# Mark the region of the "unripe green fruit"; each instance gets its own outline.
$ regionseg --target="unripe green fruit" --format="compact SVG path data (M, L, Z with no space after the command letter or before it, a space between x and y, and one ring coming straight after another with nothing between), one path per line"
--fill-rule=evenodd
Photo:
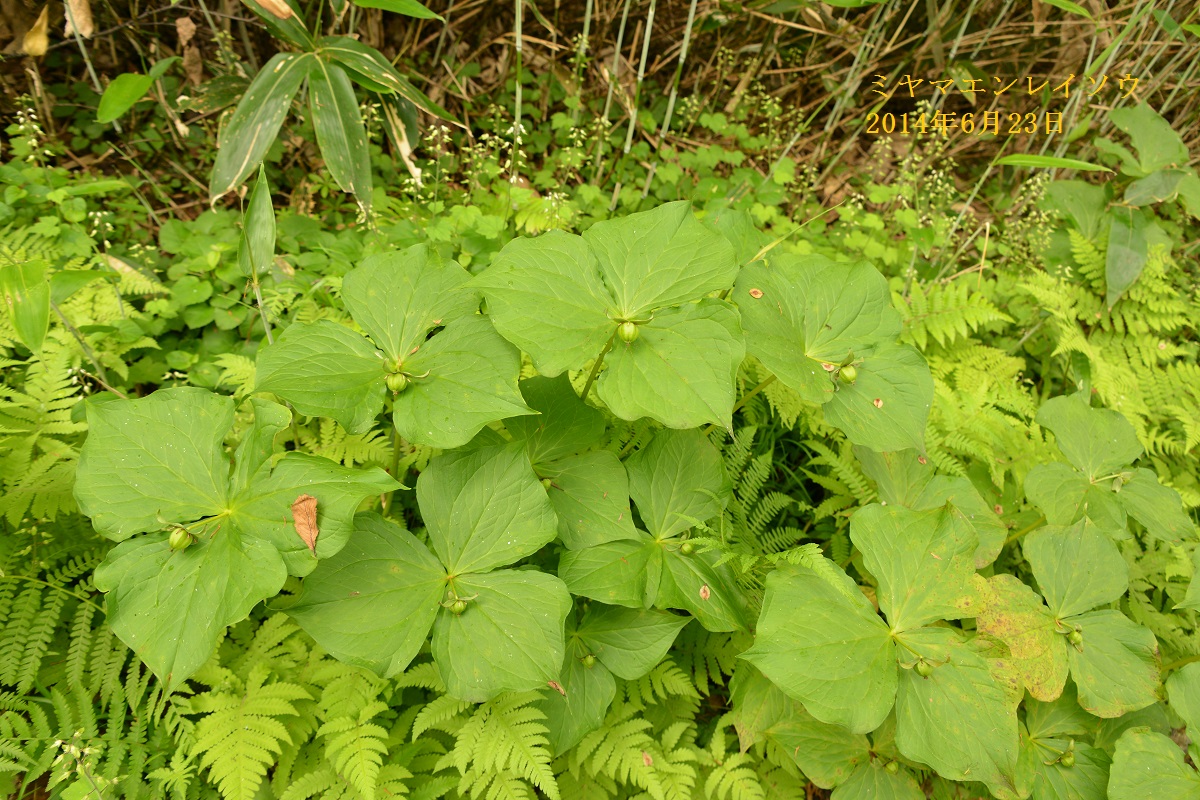
M620 324L617 332L620 339L626 343L631 343L637 339L639 335L638 327L634 322L627 321Z
M552 486L553 482L551 478L547 477L540 480L541 484L545 489L549 490Z
M1081 629L1075 628L1066 636L1071 645L1077 646L1081 645L1083 641L1083 635Z
M685 556L690 555L694 552L694 545L690 541L686 541L681 544L680 549L680 553Z
M169 537L169 546L174 551L182 551L192 544L193 538L191 534L185 529L181 527L174 527Z
M449 606L451 612L456 616L460 615L467 609L467 601L460 598L457 598Z
M846 365L840 369L839 378L842 383L851 384L855 382L857 377L857 369L852 365Z
M386 376L385 380L388 387L393 393L399 393L404 391L408 386L410 382L408 377L402 373L391 373Z
M899 770L899 766L898 762L894 761L890 761L884 767L886 771L890 774L896 774Z
M1075 754L1071 751L1067 751L1062 754L1059 760L1064 767L1072 767L1075 762Z
M915 666L915 670L922 678L926 678L930 677L934 669L932 665L923 660L919 660Z
M596 657L592 654L589 653L583 657L582 662L585 667L590 669L595 666L596 661Z

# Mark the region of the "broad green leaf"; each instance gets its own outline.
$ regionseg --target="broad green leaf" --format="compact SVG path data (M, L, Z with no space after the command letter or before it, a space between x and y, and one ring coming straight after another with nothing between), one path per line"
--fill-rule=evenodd
M39 354L48 329L51 297L51 286L46 271L46 262L38 259L27 259L20 262L11 263L0 266L0 291L13 328L22 344L34 354Z
M287 577L283 561L271 546L255 538L240 536L228 528L215 537L202 536L185 550L176 552L169 547L166 534L159 533L123 542L111 550L94 574L95 586L106 594L107 620L119 637L147 664L170 691L177 688L210 658L225 627L243 619L259 601L278 593Z
M1068 739L1047 738L1023 743L1020 758L1022 779L1031 791L1030 800L1107 800L1110 758L1104 751L1086 744ZM1060 762L1061 754L1071 748L1074 760L1070 767Z
M412 442L445 449L466 445L486 424L516 415L534 413L524 403L517 385L520 368L520 353L499 335L485 317L474 315L456 319L405 358L403 368L411 376L409 385L395 397L393 422L400 435Z
M569 549L579 549L612 541L637 537L629 502L628 480L625 467L612 451L600 450L567 457L544 466L540 473L551 480L549 496L559 520L559 535Z
M98 104L96 121L102 124L110 123L121 117L149 92L155 80L161 77L172 64L181 59L178 55L157 61L147 74L127 73L117 76L105 89Z
M858 766L846 781L835 788L831 795L831 800L923 800L926 796L912 773L905 769L897 770L894 774L888 771L885 764L879 760L871 760Z
M885 344L875 349L865 361L857 367L857 378L852 384L838 383L838 389L824 405L826 420L843 431L852 443L883 451L913 448L923 450L925 429L933 398L933 380L923 356L914 348L907 345Z
M361 83L368 83L371 90L382 94L395 93L402 89L404 81L393 65L376 49L348 36L328 36L320 38L319 47L321 54L334 60L349 73L350 77Z
M1053 616L1036 593L1014 576L1002 574L986 579L976 577L982 605L975 621L980 634L995 637L1008 646L1014 667L1028 693L1038 700L1049 702L1060 696L1067 678L1068 667L1064 636L1058 630Z
M1059 619L1072 616L1111 602L1123 595L1128 587L1129 573L1127 563L1110 539L1085 520L1069 527L1047 526L1028 535L1023 542L1023 551L1051 611Z
M1046 188L1046 199L1050 205L1070 217L1083 235L1089 239L1095 239L1101 231L1101 224L1106 212L1107 200L1104 187L1091 184L1081 180L1052 181Z
M911 507L915 510L927 510L941 507L948 503L961 512L974 529L978 543L973 555L975 568L981 569L994 561L1004 546L1008 532L1003 522L994 510L989 506L969 479L959 477L933 476Z
M1116 743L1125 732L1132 729L1142 728L1168 736L1174 728L1168 715L1166 707L1160 702L1144 708L1115 718L1096 720L1100 723L1096 728L1093 744L1111 755L1115 753Z
M343 190L353 194L364 213L370 217L372 181L366 132L352 84L345 70L319 57L310 61L308 79L309 107L317 142L325 165L336 182Z
M671 428L690 428L706 423L718 424L729 430L735 397L735 378L745 353L737 311L726 302L715 299L705 299L700 302L662 310L651 321L639 326L640 336L631 343L615 341L597 385L597 394L615 415L631 421L647 416Z
M263 159L268 149L275 139L294 98L315 59L313 55L298 53L277 53L258 73L222 131L210 181L210 197L214 201L238 186ZM242 0L250 6L252 0Z
M1104 166L1076 159L1028 154L1013 154L996 159L995 164L999 166L1008 166L1055 169L1067 169L1083 171L1102 171L1111 173L1111 170Z
M234 401L195 387L161 390L138 400L87 401L89 434L81 450L74 495L82 512L91 518L96 531L118 542L138 533L163 529L167 523L185 523L218 514L226 507L229 464L221 445L234 420Z
M1170 200L1176 197L1181 182L1190 175L1195 174L1183 169L1162 169L1133 182L1126 189L1124 197L1126 204L1136 207L1140 207Z
M520 389L527 405L539 414L535 416L519 416L505 421L505 426L515 440L524 440L535 468L561 458L581 452L598 443L604 434L605 422L601 412L583 402L573 388L567 376L561 375L554 378L536 376L520 381Z
M853 445L853 452L861 465L865 475L876 483L880 500L890 505L903 505L917 510L917 504L935 476L933 466L916 450L911 448L897 451L879 452L867 447Z
M491 265L473 280L472 285L486 295L488 313L498 332L528 354L539 373L552 377L570 369L579 369L615 336L617 324L608 312L613 301L601 278L595 257L580 237L558 231L551 231L536 238L516 238L504 246Z
M533 553L556 537L557 521L545 489L536 478L524 449L516 445L481 449L454 461L435 458L421 474L416 485L417 497L433 549L452 576L480 572L507 565Z
M244 530L272 543L283 557L290 574L304 576L317 566L317 559L330 557L342 549L350 537L354 527L354 514L363 498L396 489L399 485L380 468L352 469L322 457L293 452L286 455L276 464L269 476L262 475L229 501L230 518ZM318 498L317 520L320 531L314 556L296 532L290 506L303 493Z
M348 544L334 556L323 561L303 582L295 604L285 609L321 646L339 660L373 670L386 678L403 672L425 643L446 589L446 572L425 546L409 532L375 514L362 514L355 518L356 527Z
M295 323L284 330L274 343L261 350L257 358L256 391L273 393L288 401L303 415L332 417L352 435L369 431L382 409L384 400L384 361L369 341L345 326L328 320L320 320L312 323Z
M1173 129L1170 123L1143 102L1137 105L1116 108L1109 112L1109 117L1113 124L1128 135L1139 158L1139 165L1144 172L1150 173L1165 167L1186 166L1189 160L1189 154L1180 134Z
M277 434L289 426L291 419L291 414L286 407L262 398L253 397L249 400L254 416L252 426L242 434L242 438L235 452L234 467L229 480L229 496L238 496L256 480L268 477L270 472L270 459L275 451L274 443Z
M738 586L735 575L727 564L715 566L721 554L716 551L695 552L685 556L674 544L664 546L662 582L656 602L660 607L685 609L691 612L706 629L712 631L724 631L741 630L747 628L746 611L747 603Z
M440 612L434 624L432 650L437 667L450 695L471 702L487 701L504 691L522 691L542 688L559 677L564 655L564 620L572 604L570 593L558 578L536 571L503 570L485 574L463 575L450 584L459 597L470 598L466 610L457 616L446 610Z
M1101 721L1086 712L1078 705L1076 687L1069 681L1064 687L1061 695L1053 702L1041 702L1027 698L1023 704L1025 726L1031 738L1067 738L1071 739L1090 738L1096 731Z
M732 719L744 752L753 742L770 741L799 766L805 776L818 786L827 789L842 783L858 765L870 759L869 741L865 735L853 733L841 726L827 724L814 719L800 704L788 697L748 662L740 662L737 667L731 686Z
M1083 639L1079 646L1068 646L1067 653L1072 677L1077 685L1080 705L1096 717L1112 718L1156 703L1159 684L1159 656L1155 637L1148 629L1132 622L1117 610L1099 610L1067 618L1067 625L1081 627Z
M649 673L664 657L681 629L688 624L690 618L655 610L622 608L593 604L579 624L576 635L590 653L594 655L612 673L626 680L635 680Z
M1200 797L1200 775L1185 763L1183 752L1177 744L1168 737L1142 729L1134 729L1126 732L1118 742L1110 772L1107 796L1112 800L1146 800L1150 798L1177 798L1181 800L1195 800Z
M435 19L439 21L444 21L442 17L432 11L416 0L353 0L355 5L365 8L377 8L416 18L427 19Z
M1129 464L1144 452L1132 426L1119 412L1090 407L1084 394L1054 397L1041 406L1036 417L1037 423L1053 432L1058 446L1069 462L1094 480Z
M700 298L712 292L730 288L737 274L737 265L732 247L724 237L704 227L693 215L690 202L679 201L664 204L652 210L621 218L597 222L583 234L614 300L616 316L622 319L644 319L658 309Z
M609 604L635 608L642 607L646 588L646 577L648 566L656 565L661 575L661 547L642 533L639 538L613 541L580 550L571 550L563 553L559 566L559 576L574 594Z
M588 733L600 727L616 693L616 682L608 669L594 659L590 667L583 661L589 654L586 646L568 630L565 659L557 682L563 691L552 688L544 688L536 705L545 713L552 750L557 754L565 753L574 746Z
M628 458L625 465L629 476L630 493L649 532L658 539L666 539L703 523L718 515L730 500L731 486L720 452L699 430L662 430L657 432L651 442Z
M82 288L93 281L103 279L111 282L116 276L112 273L106 273L99 270L68 270L58 270L49 276L50 284L50 301L55 304L61 304Z
M903 633L897 639L905 646L905 659L910 649L934 667L931 674L924 678L914 669L901 669L896 700L897 731L896 744L905 757L929 765L946 779L982 781L1001 800L1018 797L1015 781L1018 750L1017 704L993 675L988 660L960 640L961 633L949 628L923 628Z
M1147 219L1143 211L1115 205L1110 210L1110 225L1106 253L1106 300L1108 307L1112 308L1122 295L1140 276L1146 264L1149 246L1146 233Z
M741 655L792 698L800 701L817 720L843 726L859 734L878 728L893 706L897 682L896 651L888 628L848 576L844 581L853 594L843 594L806 567L787 565L771 573L767 578L766 591L754 646Z
M873 504L859 509L851 519L851 539L863 555L864 566L878 581L878 603L894 631L911 630L937 620L969 616L975 592L972 577L974 573L973 555L977 542L973 528L963 514L952 507L920 512L893 506Z
M851 355L860 358L879 344L894 341L902 329L899 314L892 309L886 279L867 262L835 263L820 255L779 255L768 265L758 261L744 267L732 295L740 310L749 352L806 401L819 404L828 401L834 392L834 383L824 365L838 365Z
M1177 491L1161 484L1154 471L1142 467L1133 472L1132 477L1121 485L1116 494L1116 499L1126 512L1146 528L1153 537L1177 545L1184 539L1194 539L1194 525L1183 509L1182 501Z
M705 218L700 221L708 228L721 234L734 247L736 263L743 266L755 259L764 248L771 244L771 237L758 228L752 215L747 211L740 209L710 207Z
M1172 673L1166 682L1166 686L1171 706L1184 721L1192 735L1200 733L1200 663L1192 662Z
M419 244L402 251L379 254L369 257L343 278L341 295L351 315L388 359L399 361L402 368L410 355L426 343L427 334L434 328L475 313L479 304L478 294L464 288L471 275L456 263L445 261L426 244Z
M273 262L276 234L276 223L269 185L266 178L264 165L260 164L258 177L249 195L243 220L243 227L239 250L239 262L243 274L247 276L258 276L268 273Z
M1052 525L1069 525L1077 520L1090 484L1088 480L1081 472L1067 464L1059 462L1034 465L1025 478L1024 488L1027 498L1040 509Z

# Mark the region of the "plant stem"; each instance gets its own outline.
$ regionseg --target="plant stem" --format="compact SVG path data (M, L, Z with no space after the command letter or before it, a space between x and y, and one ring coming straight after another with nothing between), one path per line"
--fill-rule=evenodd
M265 335L269 345L273 345L273 340L272 329L264 305L257 273L252 276L252 285L258 309L264 325Z
M1196 654L1178 659L1164 666L1160 670L1160 674L1165 674L1185 665L1189 663L1200 661L1200 654Z
M597 377L606 355L611 349L616 336L615 330L610 338L594 363L586 382L581 395L581 400L585 401L591 387Z
M50 305L57 314L65 327L77 341L85 355L97 371L97 379L103 386L124 399L129 399L120 392L109 386L106 372L98 360L94 352L84 339L78 329L69 321L56 303L51 300Z
M1046 522L1046 518L1042 515L1035 522L1023 529L1013 534L1007 538L1004 544L1006 546L1012 543L1039 527Z

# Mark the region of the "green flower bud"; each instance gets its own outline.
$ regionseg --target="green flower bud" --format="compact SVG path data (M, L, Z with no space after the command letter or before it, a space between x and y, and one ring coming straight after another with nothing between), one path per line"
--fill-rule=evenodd
M589 654L585 655L581 660L583 664L586 668L593 668L596 662L596 658L593 654Z
M680 553L686 556L691 555L694 551L694 544L689 541L684 541L680 547Z
M890 774L897 774L899 770L899 765L897 761L890 761L884 767L886 771Z
M553 485L552 479L548 477L540 479L541 485L547 490L551 489Z
M458 597L449 606L450 611L456 616L460 616L467 608L467 601Z
M399 393L404 391L408 386L410 382L409 377L402 373L391 373L386 376L385 380L388 387L393 393Z
M639 335L638 326L633 322L627 321L620 324L617 332L620 339L627 343L631 343L637 339Z
M1065 767L1072 767L1075 762L1075 755L1072 751L1068 750L1061 755L1059 762Z
M842 383L848 384L852 384L856 381L857 375L857 370L855 366L851 365L846 365L841 368L839 374L839 378Z
M1070 643L1071 644L1077 647L1081 646L1083 641L1083 634L1081 628L1074 628L1068 633L1067 638Z
M184 528L180 526L176 526L172 530L169 537L169 546L174 551L182 551L191 545L193 541L193 536Z
M933 665L922 659L917 662L915 666L915 672L923 678L929 678L934 670Z

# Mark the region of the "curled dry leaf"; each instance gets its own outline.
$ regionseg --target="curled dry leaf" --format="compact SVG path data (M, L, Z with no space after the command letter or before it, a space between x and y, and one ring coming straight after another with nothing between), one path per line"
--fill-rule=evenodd
M95 32L90 0L66 0L64 7L66 21L64 29L64 37L70 37L77 31L79 35L85 38L91 38Z
M318 502L316 498L307 494L301 494L293 503L291 507L293 515L294 526L298 535L314 556L319 531L317 523L317 506Z
M560 683L552 680L548 682L548 686L553 689L557 691L561 695L565 697L567 693Z
M40 57L44 55L49 45L48 28L48 5L43 7L33 26L24 34L23 43L23 50L25 54L34 57Z
M290 19L294 14L292 8L283 0L257 0L260 6L269 13L282 20Z

